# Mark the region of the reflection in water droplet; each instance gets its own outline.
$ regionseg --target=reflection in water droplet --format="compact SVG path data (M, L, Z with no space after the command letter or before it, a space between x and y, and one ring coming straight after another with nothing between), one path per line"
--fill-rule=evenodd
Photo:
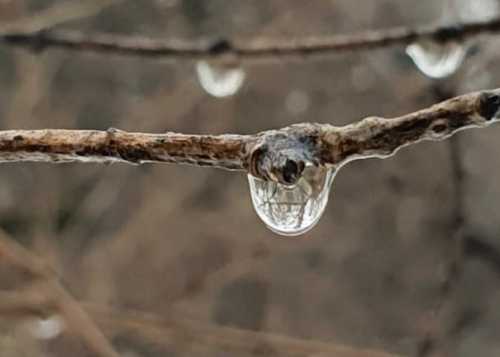
M443 78L451 75L456 72L462 63L467 52L467 48L461 44L454 42L449 42L441 44L433 41L423 41L421 42L412 44L407 47L406 52L411 57L418 68L427 76L433 78Z
M34 321L30 324L30 330L32 334L35 338L44 340L51 339L57 337L61 333L64 328L64 322L60 316L55 315L45 319L38 319Z
M292 186L285 186L274 182L262 180L251 175L248 175L252 200L253 205L258 215L271 230L278 234L286 236L294 236L302 234L311 229L319 220L324 211L327 204L330 188L335 175L335 170L321 167L307 166L302 174L302 176L296 184Z
M214 65L204 61L199 61L196 65L196 70L199 82L203 89L212 96L220 98L234 95L239 90L243 83L246 75L243 69L238 67L229 67L226 65Z

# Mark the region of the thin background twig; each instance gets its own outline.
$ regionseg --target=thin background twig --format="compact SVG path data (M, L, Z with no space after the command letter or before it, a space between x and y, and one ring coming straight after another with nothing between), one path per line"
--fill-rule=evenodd
M71 2L60 4L58 3L53 6L32 15L29 15L13 21L4 23L0 23L0 36L8 36L12 34L33 34L62 24L68 22L94 16L106 8L124 1L122 0L83 0L85 1Z
M328 35L298 38L283 38L228 39L224 38L208 39L196 42L176 38L166 39L157 39L141 36L120 35L107 33L86 33L79 31L59 29L51 29L54 23L35 22L36 26L12 27L0 32L0 41L6 45L31 48L39 50L46 48L60 48L74 51L111 53L147 57L158 57L174 59L227 59L245 61L261 60L265 61L301 59L313 56L323 56L342 51L364 50L399 45L407 45L418 41L431 40L440 42L453 41L462 41L471 37L486 34L497 34L500 30L500 17L489 21L456 24L443 26L428 26L416 28L399 27L344 35Z
M44 261L8 237L6 233L0 230L0 259L9 263L13 266L32 275L37 280L37 284L30 294L25 293L21 295L21 299L9 293L0 296L6 298L0 306L0 310L9 310L8 306L9 302L12 303L11 310L17 311L22 309L22 303L33 303L35 312L39 306L50 301L54 308L63 316L65 321L74 333L80 336L86 343L98 356L107 357L120 357L108 340L82 307L66 290L60 282L55 271L50 268Z

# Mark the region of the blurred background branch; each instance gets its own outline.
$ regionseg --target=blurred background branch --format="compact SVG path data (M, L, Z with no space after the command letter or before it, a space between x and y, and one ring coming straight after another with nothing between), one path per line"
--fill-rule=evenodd
M25 310L38 311L42 314L47 311L47 304L63 316L65 322L75 334L79 335L98 356L105 357L116 357L120 356L86 312L80 305L65 289L60 282L57 273L48 267L45 262L10 238L4 231L0 230L0 257L3 262L9 263L19 270L28 272L35 280L33 287L28 290L22 291L18 296L14 293L2 292L0 298L4 298L0 304L0 310L15 312L23 310L23 304L32 305L24 307Z
M306 36L298 38L274 38L267 37L241 41L222 38L195 42L179 38L161 39L140 36L120 35L108 33L86 33L78 31L50 29L55 25L82 16L87 16L101 9L101 7L81 6L68 5L68 11L48 11L36 17L0 27L0 41L8 45L35 49L56 48L87 52L103 52L134 55L144 57L160 57L170 59L187 59L191 60L210 59L250 60L279 61L290 59L301 59L312 56L323 56L342 51L354 51L372 49L398 45L402 46L421 41L434 41L441 43L452 41L460 42L471 37L486 34L497 34L500 30L500 17L491 20L447 25L429 26L418 28L399 27L354 34L325 36ZM103 7L116 1L107 1Z
M5 38L14 35L27 35L37 33L67 22L78 20L88 17L94 16L106 8L119 3L124 0L85 0L63 3L58 3L44 10L40 11L33 15L22 17L22 18L0 24L0 36Z
M326 354L337 357L397 357L397 355L381 351L363 349L329 343L310 341L267 333L262 333L232 328L208 325L175 316L175 321L167 320L145 313L115 309L94 304L83 304L76 301L58 282L57 273L49 268L45 262L13 240L5 232L0 230L0 257L4 263L9 263L19 270L26 271L33 275L34 281L27 287L13 291L0 291L0 312L4 317L8 316L16 318L47 317L59 312L72 332L82 337L97 355L105 357L115 357L119 356L94 321L103 327L109 335L127 334L139 336L153 345L169 345L186 347L191 351L206 352L215 347L219 350L233 350L238 353L248 353L252 355L261 355L271 351L281 356L306 356Z

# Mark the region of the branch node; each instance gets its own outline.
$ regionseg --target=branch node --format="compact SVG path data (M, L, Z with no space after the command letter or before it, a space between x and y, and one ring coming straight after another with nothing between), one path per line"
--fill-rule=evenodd
M264 179L280 183L284 185L294 185L301 177L306 166L311 165L318 166L319 162L316 158L317 154L317 132L314 124L300 124L278 131L273 131L262 135L260 144L256 146L250 156L250 161L249 170L252 175Z
M433 35L434 40L440 43L444 43L453 40L459 41L464 35L464 28L463 24L453 24L455 25L451 25L440 28L436 31Z
M113 127L109 127L106 131L107 132L109 136L113 136L118 133L123 133L124 131Z
M111 145L113 144L117 134L124 133L125 133L125 131L112 127L108 127L110 128L106 129L106 140L107 144Z
M500 107L500 95L493 93L485 93L480 96L479 105L480 105L479 112L482 117L487 121L490 121L494 119L498 119L499 115Z
M208 53L211 55L216 56L221 56L221 55L229 53L233 51L233 46L232 44L229 40L225 39L218 39L211 44L208 49Z
M47 48L49 44L47 40L47 36L48 30L40 30L32 33L18 33L8 34L4 35L4 40L8 43L13 45L17 45L25 48L35 54L38 54L42 52Z

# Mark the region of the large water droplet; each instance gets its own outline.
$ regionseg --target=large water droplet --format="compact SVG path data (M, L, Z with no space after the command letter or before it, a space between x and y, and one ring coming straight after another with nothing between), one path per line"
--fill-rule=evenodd
M267 181L257 178L249 174L248 177L253 205L258 215L264 222L269 229L278 234L286 236L294 236L302 234L311 229L319 220L324 211L327 204L330 188L335 175L335 170L321 167L307 166L303 172L302 176L296 184L292 186L286 186L275 182Z
M463 45L455 42L439 43L432 41L423 41L412 44L407 47L406 52L412 59L421 72L429 77L434 78L443 78L451 75L456 72L462 63L467 52L467 48Z
M200 61L196 63L196 70L199 82L201 86L206 92L215 97L221 98L233 95L240 89L244 81L246 75L244 70L239 67L224 65L219 65L211 64L205 61Z

